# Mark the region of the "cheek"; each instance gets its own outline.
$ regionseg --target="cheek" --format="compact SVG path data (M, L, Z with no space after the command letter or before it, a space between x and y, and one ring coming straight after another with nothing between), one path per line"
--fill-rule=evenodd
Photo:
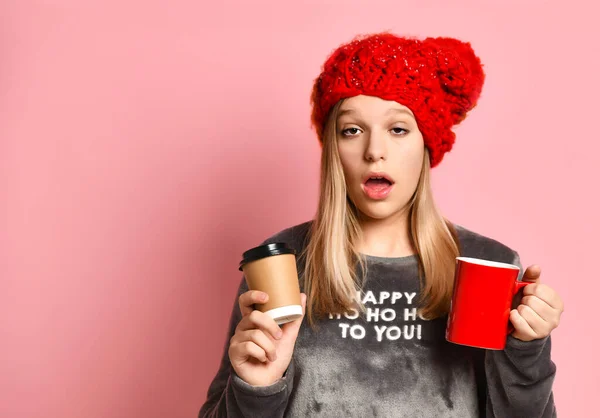
M360 176L358 168L354 166L350 165L342 165L346 184L349 190L351 190L360 186Z
M402 188L404 192L402 195L412 195L417 187L421 174L423 164L424 150L415 149L414 152L406 153L399 159L401 163L396 164L397 169L393 173L399 184Z
M406 171L419 176L422 168L425 151L425 147L421 136L418 140L414 141L409 148L404 151L406 151L404 156L400 158L405 162L404 165Z
M346 183L353 182L356 178L360 176L360 163L358 159L350 153L346 152L340 152L340 160L346 181Z
M415 183L419 178L423 167L423 164L424 152L419 152L411 162L411 164L407 166L407 170L409 171L409 176L414 179L415 179Z

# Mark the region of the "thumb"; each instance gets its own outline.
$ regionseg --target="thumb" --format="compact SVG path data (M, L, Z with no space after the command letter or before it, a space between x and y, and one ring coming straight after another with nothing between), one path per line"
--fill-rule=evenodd
M538 265L530 265L526 270L523 276L522 280L528 282L534 283L538 283L540 282L541 272L541 267Z
M305 293L301 293L301 303L303 311L303 316L291 322L284 324L281 326L283 333L283 339L290 338L296 339L298 333L306 311L306 305L307 297Z

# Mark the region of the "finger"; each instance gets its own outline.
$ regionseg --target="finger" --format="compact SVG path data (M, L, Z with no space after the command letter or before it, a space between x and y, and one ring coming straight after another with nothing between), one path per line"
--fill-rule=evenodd
M545 321L553 325L557 320L558 314L557 310L544 301L538 297L534 295L529 295L531 296L526 296L521 300L521 304L528 306L534 311Z
M553 308L555 309L562 310L562 301L555 290L546 285L538 283L533 283L533 284L525 286L523 290L523 296L535 296L542 300Z
M549 333L551 328L548 323L541 318L532 308L526 305L519 305L517 310L523 319L524 319L535 334L537 338L543 337Z
M285 335L297 335L302 323L306 310L306 305L307 297L305 293L301 293L301 303L303 311L303 316L295 320L285 324L281 327Z
M245 341L232 346L230 354L231 359L234 363L235 360L244 361L251 357L256 359L261 362L265 363L268 360L265 351L255 343L251 341Z
M536 334L535 332L524 318L520 314L517 309L513 309L510 313L510 320L516 330L512 333L514 334L516 333L521 335L530 339L536 339Z
M541 267L538 265L530 265L526 270L523 276L523 281L531 282L535 283L539 283L541 275Z
M270 361L275 361L277 356L276 355L276 348L271 338L261 330L257 329L251 330L243 331L235 335L232 341L235 340L236 343L240 343L248 341L252 341L262 349L264 350L267 356Z
M260 304L265 303L268 299L268 294L260 291L250 290L240 295L239 300L239 306L243 317L249 315L254 309L254 304Z
M274 339L280 339L282 335L282 331L277 324L273 318L266 314L258 310L254 310L248 315L242 318L236 329L236 333L239 331L244 331L254 329L260 329L270 334Z

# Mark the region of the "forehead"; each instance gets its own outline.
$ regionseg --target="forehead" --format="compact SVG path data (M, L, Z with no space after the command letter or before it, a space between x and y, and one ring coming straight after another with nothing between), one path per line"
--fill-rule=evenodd
M338 118L346 115L377 116L385 116L400 113L408 115L414 119L414 114L409 108L395 101L385 100L374 96L358 95L344 100L339 109Z

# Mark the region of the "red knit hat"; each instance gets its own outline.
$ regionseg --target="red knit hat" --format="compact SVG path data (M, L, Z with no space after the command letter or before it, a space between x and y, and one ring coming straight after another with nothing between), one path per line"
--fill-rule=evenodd
M325 124L330 110L339 100L359 95L367 95L395 101L408 107L413 112L430 154L431 167L436 166L453 146L455 135L451 128L462 121L475 105L480 95L485 77L480 59L476 56L470 44L451 38L427 38L423 40L401 37L388 33L380 33L364 36L360 36L336 49L329 57L323 66L321 75L315 80L311 99L313 108L312 121L321 142Z

